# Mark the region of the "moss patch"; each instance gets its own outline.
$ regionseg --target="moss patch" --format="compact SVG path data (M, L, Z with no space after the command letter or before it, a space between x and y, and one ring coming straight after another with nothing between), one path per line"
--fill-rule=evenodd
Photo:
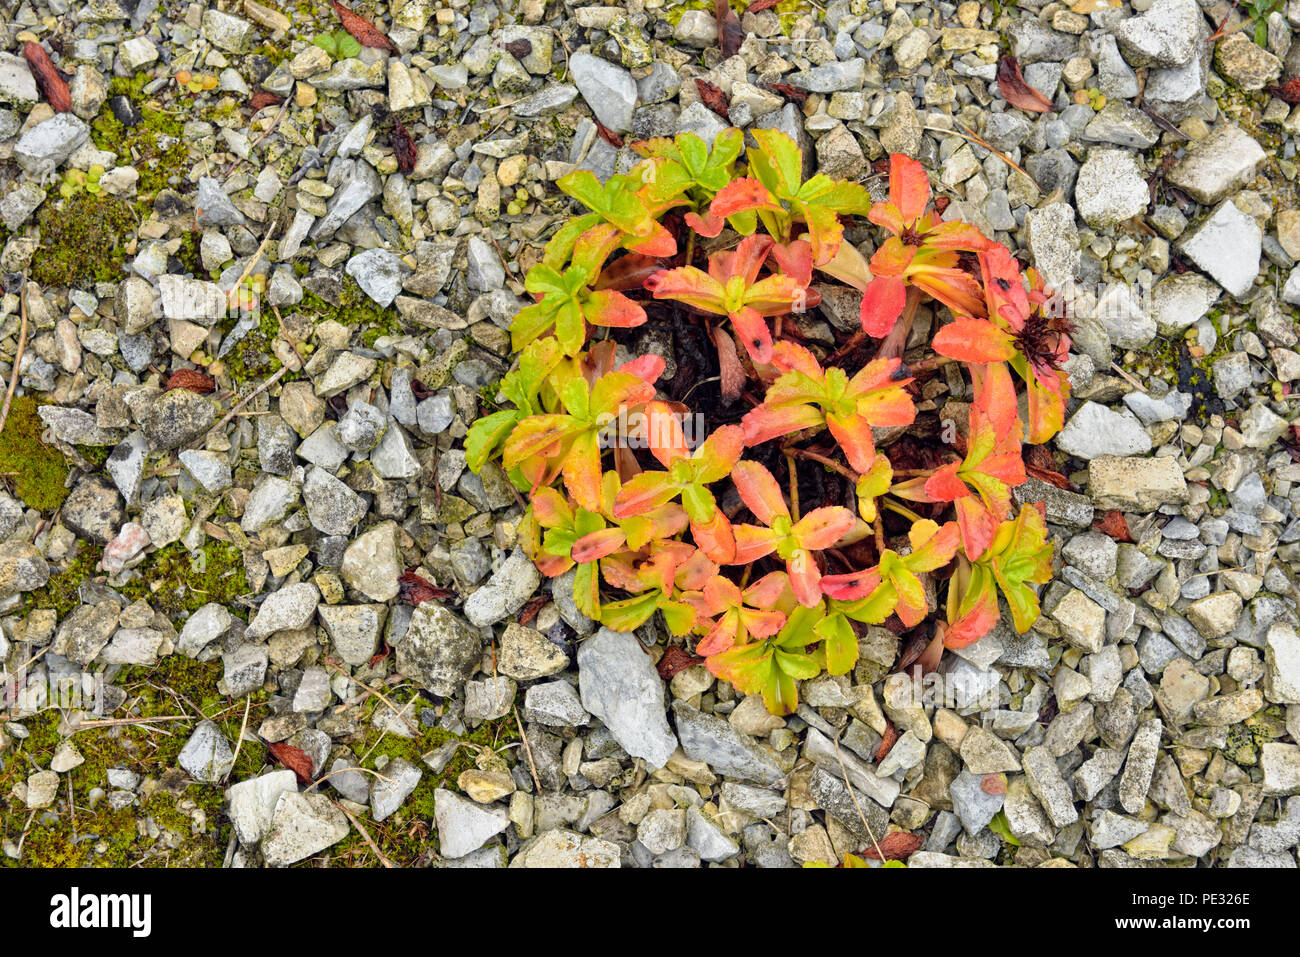
M440 788L452 788L461 773L475 766L480 753L495 752L512 765L516 759L509 745L519 740L518 729L512 716L485 723L460 737L442 728L422 726L419 736L407 738L385 733L369 725L352 746L361 767L374 771L381 756L406 759L422 771L421 781L399 810L383 822L375 823L367 817L362 817L362 824L387 858L400 868L427 862L438 849L434 811L434 792ZM383 866L354 827L348 836L325 853L337 863L359 867L378 867ZM422 760L423 756L451 741L464 743L437 775ZM400 695L392 700L400 707L419 695L411 694L404 700ZM367 707L367 720L376 707L387 707L376 702ZM320 866L309 859L298 866Z
M210 602L214 602L230 607L232 612L239 610L233 604L236 598L247 593L249 588L241 553L236 546L210 539L196 555L178 542L150 554L138 569L140 574L118 590L129 600L145 599L154 608L173 620L190 613Z
M125 251L122 240L134 229L135 219L128 204L112 196L79 194L58 204L46 203L37 215L42 244L33 259L32 275L42 286L63 286L84 287L93 282L115 282L121 280Z
M137 185L138 195L142 201L149 200L175 176L185 182L190 148L182 139L183 121L147 102L141 102L143 86L152 78L146 72L130 78L114 78L110 83L110 95L126 95L140 111L143 119L133 127L125 127L106 106L91 124L92 139L97 148L112 151L125 162L129 161L141 173Z
M0 434L0 482L7 486L29 507L48 512L58 508L70 492L64 485L69 470L65 456L55 448L41 442L40 437L44 426L37 412L37 403L30 395L13 398L4 430Z
M130 668L118 673L116 683L129 693L125 711L135 718L187 714L186 721L88 728L70 736L85 762L62 776L56 802L27 824L30 812L19 802L0 797L0 833L16 843L27 828L20 860L0 857L1 865L28 867L131 866L220 867L230 835L222 786L190 782L176 770L178 756L198 720L189 703L202 693L209 696L203 715L214 719L233 743L244 715L243 704L213 697L222 668L219 662L200 663L174 655L156 668ZM51 709L21 721L30 736L17 739L0 772L0 793L7 796L14 785L35 771L46 768L63 737L59 734L60 711ZM92 790L110 791L106 772L111 768L126 768L142 778L135 804L114 811L105 793L93 798ZM258 772L264 764L265 752L260 746L245 743L230 779L235 782ZM249 719L254 726L267 713L265 703L255 699ZM180 701L167 688L190 700Z

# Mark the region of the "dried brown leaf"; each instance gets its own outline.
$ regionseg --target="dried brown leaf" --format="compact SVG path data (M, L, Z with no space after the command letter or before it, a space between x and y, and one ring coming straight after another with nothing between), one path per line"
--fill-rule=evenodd
M597 120L595 122L598 135L606 142L617 149L623 148L624 143L623 138L618 134L606 127Z
M666 649L657 666L657 670L662 680L669 680L675 675L686 668L703 663L704 659L690 653L679 645L669 645Z
M209 394L215 391L216 383L212 376L197 369L180 369L173 372L167 380L166 390L183 388L199 394Z
M787 100L801 105L808 97L808 91L799 88L789 84L781 83L771 83L766 85L767 89L781 96Z
M715 0L715 16L717 24L719 43L724 58L729 58L737 53L744 42L745 34L735 13L730 7L728 0Z
M300 784L306 785L312 783L312 762L310 757L303 749L281 742L274 742L268 745L268 749L275 760L295 773Z
M878 763L884 759L897 741L899 736L897 730L892 722L886 719L886 730L874 759Z
M382 49L394 54L398 52L395 46L390 39L367 19L353 12L336 0L331 0L332 5L339 16L345 29L363 46Z
M399 171L404 174L410 174L415 168L417 156L417 148L409 133L401 122L395 120L390 139L398 164Z
M885 835L878 843L864 850L863 857L874 860L905 860L913 854L923 846L925 839L923 835L902 831L896 831Z
M756 13L776 6L779 0L753 0L747 8L747 12L752 13Z
M28 64L42 94L54 110L67 113L72 107L69 86L46 52L39 44L33 41L28 41L23 46L22 53Z
M724 119L728 119L729 104L725 95L719 87L698 77L695 81L702 102L711 110Z
M1118 542L1133 543L1133 539L1123 514L1117 510L1110 510L1095 518L1092 526Z
M454 597L454 592L434 585L416 573L409 570L399 577L399 600L407 604L417 606L423 602L432 599L445 600Z
M250 97L249 104L250 109L255 113L269 106L277 106L283 104L283 99L276 95L267 91L259 91Z
M1050 101L1039 91L1028 85L1023 76L1017 58L1007 53L999 60L996 77L999 89L1006 100L1014 107L1030 112L1046 113L1055 110Z
M1266 88L1267 93L1289 104L1300 104L1300 77L1292 77L1279 85Z
M740 360L734 339L722 326L715 326L712 333L718 354L721 396L724 402L729 404L740 397L746 382L746 373Z

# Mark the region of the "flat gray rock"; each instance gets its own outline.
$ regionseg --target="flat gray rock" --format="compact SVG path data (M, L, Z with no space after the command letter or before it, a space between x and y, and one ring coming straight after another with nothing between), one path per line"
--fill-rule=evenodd
M677 739L667 723L664 683L634 635L602 627L597 634L580 644L578 652L579 685L582 706L602 721L628 754L644 759L651 768L661 768L677 748Z

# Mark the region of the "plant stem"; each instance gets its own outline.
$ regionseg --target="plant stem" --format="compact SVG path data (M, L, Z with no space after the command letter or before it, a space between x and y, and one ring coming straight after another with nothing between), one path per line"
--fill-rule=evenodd
M796 460L792 450L788 450L785 454L788 469L789 489L792 521L798 522L800 517L798 482Z
M893 500L882 497L879 501L882 506L889 509L897 514L916 522L925 520L920 515L908 508Z
M802 457L819 463L837 472L852 482L856 484L860 477L856 472L822 454L810 450L798 449L787 449L786 454Z
M936 370L942 367L957 361L951 358L944 356L933 356L908 367L913 376L919 375Z

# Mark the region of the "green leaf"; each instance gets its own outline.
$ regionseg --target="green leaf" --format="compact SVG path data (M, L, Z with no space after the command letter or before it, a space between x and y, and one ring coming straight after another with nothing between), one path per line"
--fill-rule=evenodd
M325 51L333 59L338 59L338 42L333 34L318 34L313 39L313 44Z
M859 651L856 635L851 625L842 613L834 613L823 618L815 627L814 632L823 639L827 670L832 675L841 675L849 673L856 663Z
M340 30L335 33L336 42L339 58L346 59L358 56L362 48L360 42L344 30Z
M512 431L520 414L515 410L503 410L478 419L470 429L465 439L466 463L472 472L478 473Z
M988 826L990 830L1002 837L1006 842L1014 846L1021 846L1021 842L1012 834L1004 811L999 811L990 822Z

